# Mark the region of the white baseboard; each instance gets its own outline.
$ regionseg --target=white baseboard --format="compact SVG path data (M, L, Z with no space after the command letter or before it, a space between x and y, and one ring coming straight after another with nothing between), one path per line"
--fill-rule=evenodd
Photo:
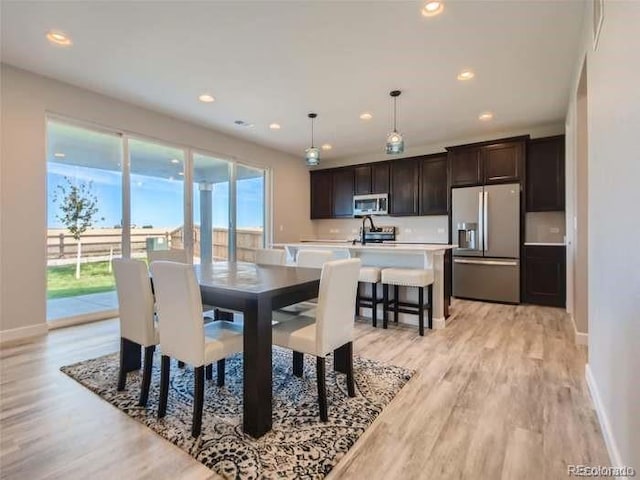
M48 327L46 323L42 323L40 324L5 330L0 331L0 344L13 341L39 336L46 335L48 331Z
M609 454L610 460L612 466L624 466L622 460L611 426L608 416L605 409L594 377L589 364L586 364L585 369L585 376L590 394L599 422L602 431L607 449Z
M48 328L52 330L56 329L84 324L113 318L117 317L119 313L117 309L112 310L102 311L92 313L63 318L58 320L52 320L48 321Z
M574 332L574 343L577 345L588 345L588 333L578 332L574 317L571 313L570 317Z

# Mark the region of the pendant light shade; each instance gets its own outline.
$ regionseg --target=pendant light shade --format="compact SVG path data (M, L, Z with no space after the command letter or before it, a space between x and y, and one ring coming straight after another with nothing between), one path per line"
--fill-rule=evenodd
M390 95L393 99L394 108L393 121L393 131L387 136L386 147L386 154L399 154L404 152L404 140L402 134L397 131L397 98L402 92L398 90L390 91Z
M319 164L320 160L320 149L314 146L314 120L318 115L315 113L309 113L308 116L311 120L311 146L305 150L305 161L308 166L315 166Z

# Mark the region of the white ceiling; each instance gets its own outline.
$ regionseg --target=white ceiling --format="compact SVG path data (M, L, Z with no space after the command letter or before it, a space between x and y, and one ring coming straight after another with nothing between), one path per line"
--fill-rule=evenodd
M300 155L309 142L308 111L318 112L316 143L330 142L335 148L323 158L335 158L382 150L391 122L390 89L401 89L399 129L411 145L421 145L488 132L557 122L564 118L569 92L570 80L577 53L583 6L582 1L447 1L443 14L428 19L420 15L421 2L415 1L161 2L33 2L4 0L1 7L2 61L16 66L208 126L274 148ZM75 45L67 49L49 45L44 36L49 29L60 29L71 36ZM463 83L456 80L457 73L468 66L474 70L477 78ZM197 102L198 94L210 92L218 99L210 105ZM496 114L492 123L478 122L478 114L487 109ZM232 123L240 118L256 126L248 130ZM375 116L367 123L358 118L364 110ZM282 124L282 130L272 132L267 126L273 121Z

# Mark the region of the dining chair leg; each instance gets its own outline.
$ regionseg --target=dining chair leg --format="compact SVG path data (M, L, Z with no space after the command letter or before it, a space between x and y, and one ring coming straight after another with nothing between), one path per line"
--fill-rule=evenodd
M300 352L293 351L293 374L297 377L303 378L304 360L304 354Z
M355 315L356 317L359 316L360 310L360 283L358 283L356 289L355 311Z
M222 359L217 361L217 386L220 387L224 386L225 382L226 359Z
M418 309L419 331L419 335L424 337L424 287L419 287L418 292Z
M139 401L139 406L146 406L148 400L150 384L152 375L153 363L153 358L155 350L155 345L145 347L144 356L143 376Z
M205 366L202 365L194 368L194 402L193 409L192 432L192 437L197 437L201 434L202 416L204 397L204 388Z
M433 284L428 285L428 306L429 304L428 313L428 328L431 330L433 327Z
M127 373L125 367L125 339L121 337L120 355L120 359L119 374L118 379L117 390L120 391L124 390L126 385L126 379Z
M349 397L356 397L355 388L354 378L353 357L353 343L349 342L347 345L347 370L346 374L347 378L347 388Z
M383 283L383 329L387 329L388 325L388 317L389 297L388 299L389 293L389 285L385 283L384 285Z
M206 380L212 380L213 376L213 366L212 364L208 364L205 369L205 376Z
M397 324L399 320L399 306L398 301L399 303L399 287L398 285L394 285L394 322Z
M325 361L325 357L316 357L316 366L317 380L318 396L320 415L321 421L325 422L328 421L327 396L326 391L326 380Z
M161 369L160 388L159 399L158 414L158 418L163 418L166 413L168 398L170 370L170 357L162 354L161 359Z

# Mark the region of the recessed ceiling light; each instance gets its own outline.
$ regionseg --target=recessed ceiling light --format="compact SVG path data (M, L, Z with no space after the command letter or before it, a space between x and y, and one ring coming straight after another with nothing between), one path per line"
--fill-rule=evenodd
M143 185L143 182L139 181L135 184L139 187Z
M64 158L66 156L65 153L60 152L56 152L55 154L54 152L54 157L60 158Z
M178 175L180 176L184 176L184 172L179 172Z
M281 125L277 123L271 123L269 126L270 129L275 130L279 130L281 127Z
M215 98L211 95L207 93L203 94L202 94L198 97L199 101L203 102L204 103L210 103L215 101Z
M241 120L237 120L233 122L235 125L247 128L250 128L254 127L254 124Z
M442 1L436 0L428 0L425 4L421 11L422 15L426 17L434 16L439 14L444 10L444 5Z
M169 178L169 181L173 181L174 179L173 175L172 177L171 175Z
M467 69L462 71L457 75L457 79L461 81L469 80L473 78L474 78L475 74L472 70Z
M488 121L492 119L493 117L493 113L491 112L484 112L480 114L478 118L482 121Z
M358 117L362 120L368 120L372 119L372 114L368 112L364 112Z
M176 164L180 163L180 161L178 159L174 158L171 161L171 163Z
M321 146L322 150L323 150L327 151L332 149L332 145L330 144L324 144Z
M51 43L60 46L65 46L63 47L71 46L73 42L69 36L63 32L58 30L50 30L46 35L47 40Z

